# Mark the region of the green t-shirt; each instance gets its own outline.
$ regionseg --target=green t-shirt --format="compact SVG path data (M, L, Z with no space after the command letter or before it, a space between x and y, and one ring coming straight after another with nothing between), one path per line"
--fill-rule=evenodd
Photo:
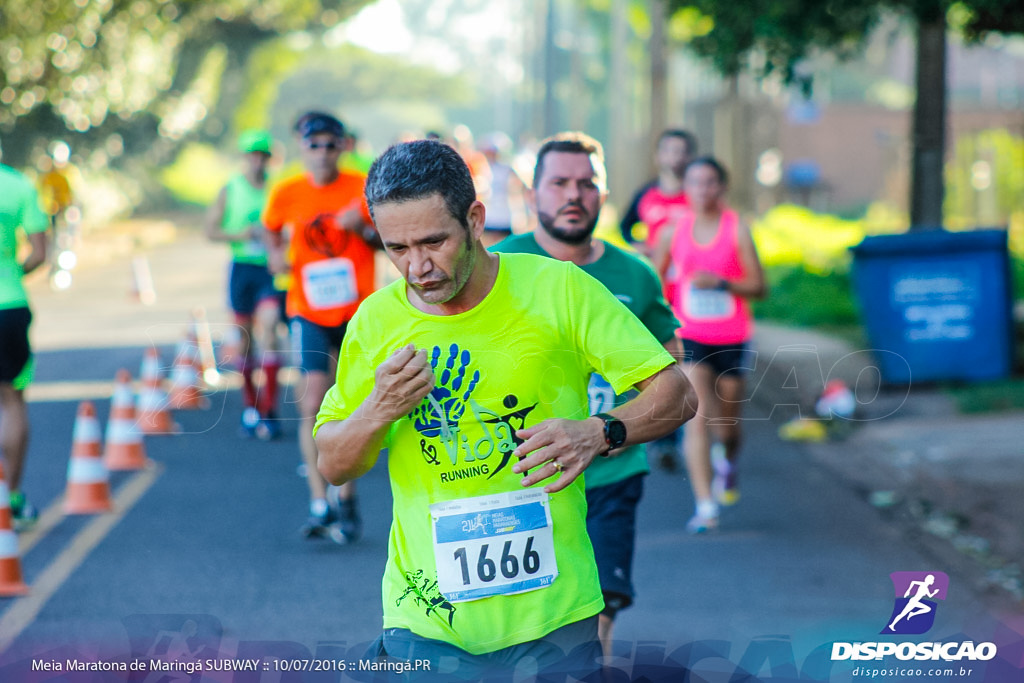
M410 343L428 351L438 385L412 413L394 423L385 438L394 504L388 561L383 580L384 628L406 628L423 637L446 641L476 655L537 639L558 628L598 613L604 606L591 544L585 528L586 504L582 478L549 498L540 485L525 490L511 466L515 431L553 417L586 419L588 376L597 369L621 392L670 365L673 358L601 284L570 264L526 254L502 254L493 290L473 309L450 317L423 313L410 304L401 279L368 297L350 322L342 345L337 382L324 399L314 431L326 421L345 419L367 398L373 387L375 369L398 348Z
M604 241L604 253L595 262L581 266L582 270L598 280L637 317L662 345L672 339L679 324L663 296L661 283L651 266L640 258ZM621 481L633 475L649 471L645 449L641 446L631 446L612 458L596 458L586 472L586 488L594 488ZM632 398L632 392L617 395L600 375L595 374L590 381L589 393L591 414L606 412ZM531 233L509 237L491 248L495 253L529 253L551 257L537 243L535 236Z
M27 235L46 231L50 221L40 208L38 195L31 182L19 172L5 165L0 164L0 309L19 308L28 305L27 295L22 284L23 271L17 257L18 236L17 232L20 227Z
M260 215L266 203L267 195L266 188L257 188L251 185L244 175L239 174L232 177L227 184L225 209L222 225L224 232L230 235L248 232L252 225L260 222ZM233 261L257 265L267 265L267 250L261 239L248 239L230 242Z

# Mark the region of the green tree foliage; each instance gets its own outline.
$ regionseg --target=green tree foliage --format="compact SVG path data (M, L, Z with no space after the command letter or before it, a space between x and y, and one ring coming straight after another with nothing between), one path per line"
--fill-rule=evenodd
M946 213L952 226L962 228L974 225L996 225L1004 218L1022 210L1020 199L1024 194L1024 139L1005 129L989 129L961 137L952 151L950 162L947 167Z
M954 25L968 38L979 39L989 32L1024 33L1024 16L1015 0L764 0L754 3L730 3L717 0L669 0L673 10L691 12L695 10L712 21L712 28L703 35L693 36L689 44L699 54L709 59L726 75L734 75L744 68L751 68L759 77L780 70L790 83L799 79L798 64L816 50L828 51L842 57L854 56L862 46L866 37L885 12L898 11L917 19L929 20L944 17L950 11Z
M1024 15L1017 0L762 0L755 3L733 3L716 0L670 0L673 9L694 8L713 21L713 27L705 35L694 37L690 44L697 53L711 60L721 72L731 75L749 67L758 76L781 70L787 82L801 84L807 93L811 87L811 75L799 72L800 61L819 50L845 57L857 52L883 14L896 11L914 20L918 35L918 74L914 117L911 205L911 221L914 226L936 226L942 224L945 111L945 32L950 25L969 39L978 39L990 32L1024 33Z
M418 130L425 126L444 127L448 125L442 112L447 108L479 106L481 95L462 75L447 75L426 66L410 64L399 57L377 54L350 44L334 47L318 46L308 49L290 47L287 40L281 39L267 43L254 53L247 71L245 88L246 95L234 114L234 127L238 130L250 127L270 128L279 136L286 136L296 116L329 94L337 103L332 107L341 114L346 123L365 136L376 137L380 143L392 141L396 132L403 129ZM404 112L403 116L389 116L386 111L393 109ZM428 108L433 109L427 117L420 115Z
M233 114L229 138L245 128L268 128L283 149L288 165L277 171L282 177L302 171L294 150L293 124L298 114L313 107L339 113L348 127L377 149L394 141L397 131L420 133L427 127L444 130L450 127L446 115L454 107L475 108L482 102L479 92L460 75L446 75L426 66L414 65L398 57L378 54L346 43L333 48L323 44L296 46L286 36L263 43L251 56L241 88L245 95ZM178 204L208 206L238 164L233 145L216 145L191 141L180 148L172 163L163 166L159 175L168 197L152 190L149 201L162 201L165 205L146 208L165 208Z
M164 132L173 135L204 117L207 110L228 107L242 97L233 75L241 72L251 51L264 41L283 32L329 28L366 4L368 0L5 0L0 6L0 130L49 134L94 132L116 116L118 129L147 113ZM27 136L10 135L8 141L24 140Z

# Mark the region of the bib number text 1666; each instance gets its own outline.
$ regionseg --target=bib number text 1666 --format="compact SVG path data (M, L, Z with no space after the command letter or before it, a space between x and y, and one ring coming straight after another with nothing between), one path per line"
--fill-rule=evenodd
M481 545L475 568L476 575L482 582L491 582L496 578L498 570L505 579L513 579L517 577L522 569L527 575L535 574L540 568L541 560L540 555L533 547L534 536L529 536L521 555L518 556L512 552L512 541L508 540L504 544L500 558L497 562L488 556L489 544ZM460 547L454 553L454 557L460 564L464 585L470 585L472 581L470 573L471 570L465 547Z

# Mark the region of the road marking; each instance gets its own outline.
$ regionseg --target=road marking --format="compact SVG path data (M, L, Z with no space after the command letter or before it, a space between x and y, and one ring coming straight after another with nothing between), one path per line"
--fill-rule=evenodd
M64 517L63 509L64 495L62 494L55 499L42 513L31 527L18 535L20 557L25 557L31 549L55 527Z
M71 542L47 567L30 586L30 594L17 599L0 619L0 652L4 652L35 619L48 601L94 549L109 533L157 480L163 469L161 465L156 464L140 471L119 488L113 500L114 511L97 516L74 537ZM31 542L35 544L43 536L37 535ZM55 507L56 503L48 508L44 518Z
M113 381L66 381L62 382L34 382L25 389L26 401L30 403L71 401L80 400L105 400L111 397L115 385ZM213 393L241 388L243 382L240 373L231 371L219 373L219 383ZM296 368L289 367L279 370L279 384L283 386L297 386L302 375Z
M97 400L110 398L115 383L107 381L82 381L80 382L42 382L30 384L26 389L25 393L26 401L30 403L42 402L82 400Z

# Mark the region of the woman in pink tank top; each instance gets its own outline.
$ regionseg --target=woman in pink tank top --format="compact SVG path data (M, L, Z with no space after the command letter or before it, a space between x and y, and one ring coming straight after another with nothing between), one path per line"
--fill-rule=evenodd
M736 481L736 461L741 440L740 414L745 396L746 350L753 330L749 301L766 296L764 274L748 227L739 220L737 213L725 205L723 198L727 185L727 172L713 157L699 157L688 164L683 180L691 210L673 227L663 229L654 258L660 273L674 284L675 295L672 306L682 326L678 332L684 343L687 373L699 396L698 415L686 425L684 436L685 459L697 508L686 529L693 534L716 530L720 505L733 505L740 499Z

